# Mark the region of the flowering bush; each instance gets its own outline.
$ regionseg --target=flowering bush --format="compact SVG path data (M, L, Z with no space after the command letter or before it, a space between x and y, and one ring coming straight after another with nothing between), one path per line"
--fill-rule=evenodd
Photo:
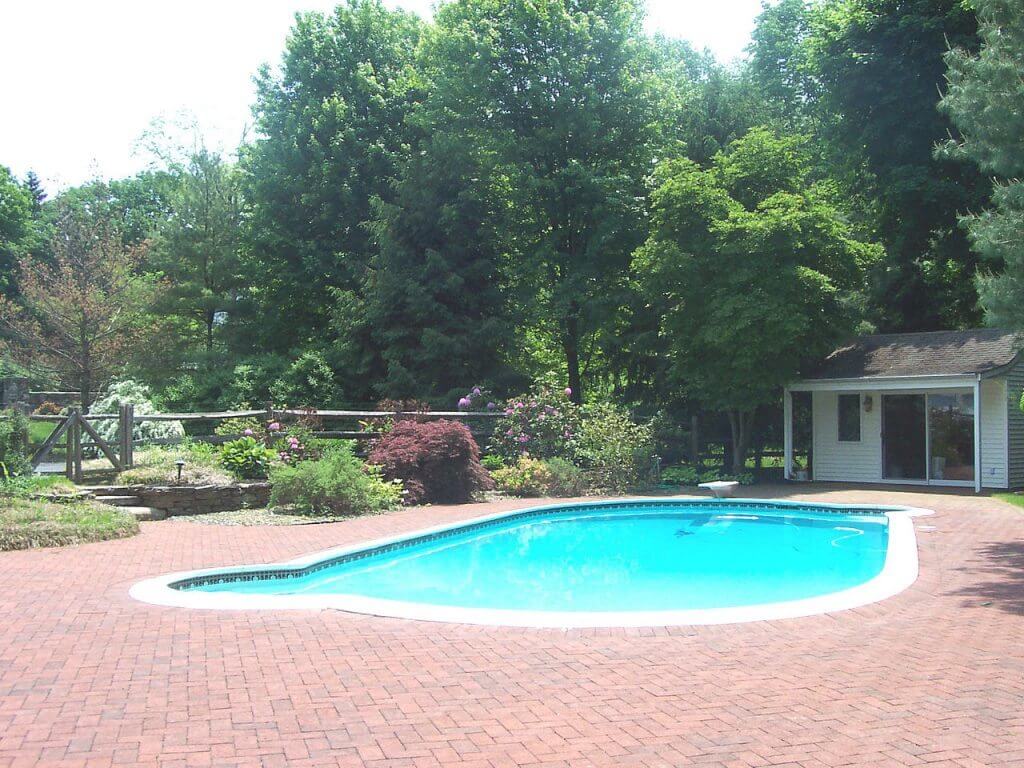
M120 405L133 404L135 416L157 414L159 410L153 400L150 389L143 384L130 380L112 383L103 397L95 401L90 408L91 413L117 413ZM133 428L133 440L148 440L184 437L185 431L180 421L135 421ZM119 424L116 419L97 421L92 423L98 435L110 444L117 439Z
M458 411L481 411L492 412L497 410L497 405L487 390L478 386L472 388L467 394L460 398L457 404Z
M523 453L542 459L557 457L572 459L572 443L579 427L579 408L569 399L571 391L545 382L535 388L532 393L509 400L504 409L502 418L498 420L489 450L511 461Z
M369 457L370 463L381 466L386 479L403 481L407 503L460 503L470 500L474 492L490 488L492 484L489 476L480 463L479 449L468 428L463 424L447 420L426 423L406 420L397 422L375 445Z

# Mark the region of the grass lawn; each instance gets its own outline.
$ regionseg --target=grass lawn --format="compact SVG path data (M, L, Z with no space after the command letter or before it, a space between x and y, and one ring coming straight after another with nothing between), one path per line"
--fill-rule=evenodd
M113 507L69 496L75 488L63 478L48 477L44 478L18 478L0 488L0 551L42 547L63 546L132 536L139 532L138 523L133 517ZM69 495L65 500L60 497L65 494Z
M1024 493L997 493L992 495L992 497L1008 503L1021 508L1024 508Z

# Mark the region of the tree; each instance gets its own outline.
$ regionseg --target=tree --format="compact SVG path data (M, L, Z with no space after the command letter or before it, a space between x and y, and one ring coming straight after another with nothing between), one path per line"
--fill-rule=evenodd
M450 395L458 389L507 377L506 362L514 345L508 298L500 268L501 253L494 248L503 213L493 205L500 197L479 183L489 175L458 140L438 133L405 169L393 203L380 203L375 227L380 248L366 291L365 321L380 349L387 368L378 385L381 395L395 399L445 397L451 407Z
M374 250L368 225L373 215L372 200L392 198L392 182L408 152L409 134L406 118L417 95L413 63L422 24L414 14L386 9L380 0L345 0L331 15L299 13L287 43L279 75L264 67L258 78L255 111L257 138L240 156L249 208L245 267L251 282L239 308L247 308L247 345L256 350L286 354L314 343L322 347L334 341L323 334L330 329L337 292L359 298ZM368 370L342 371L353 395L369 395Z
M26 175L24 184L25 188L30 194L32 201L33 214L38 215L42 208L42 206L48 196L42 185L42 182L34 171L29 170Z
M802 363L825 354L842 335L853 328L853 299L866 269L881 256L881 249L855 240L845 219L830 201L829 185L810 183L806 156L799 139L759 128L735 143L706 170L687 159L668 161L658 169L650 237L638 252L635 269L652 305L658 309L669 352L671 376L684 395L695 398L707 408L726 412L731 426L733 471L743 472L756 409L777 400L781 388L796 377Z
M188 156L184 166L173 168L177 182L167 198L172 214L157 228L148 263L168 278L169 288L163 295L162 312L183 321L182 334L198 342L198 346L208 354L214 351L215 331L235 302L235 294L240 282L239 252L242 205L238 171L217 153L200 146Z
M459 0L439 7L436 30L426 39L425 58L431 90L423 109L428 132L444 131L490 158L505 195L504 207L516 217L508 229L509 271L526 303L520 310L535 331L558 349L575 398L583 397L583 377L600 331L614 318L626 281L631 253L642 238L645 179L652 166L658 131L657 79L642 41L642 4L637 0Z
M32 215L32 203L30 193L18 183L16 179L6 167L0 166L0 292L9 296L14 289L13 278L14 267L22 247L30 232Z
M982 45L977 55L961 47L948 53L948 89L941 106L963 134L962 140L947 143L944 153L972 160L984 171L997 177L993 198L995 209L964 218L973 246L994 272L980 277L979 286L983 306L993 323L1024 330L1024 180L1024 84L1024 6L1012 0L976 0Z
M88 409L98 391L125 365L134 347L145 343L145 312L154 297L154 282L136 273L144 248L123 246L121 234L112 226L69 214L57 222L55 236L51 244L52 259L27 255L20 260L17 281L19 291L18 300L0 299L0 323L7 352L27 369L79 392L84 409Z
M817 90L796 96L817 105L822 134L829 146L830 175L842 179L851 199L858 200L862 219L871 235L885 245L887 255L872 274L876 322L885 330L931 330L942 327L967 326L978 323L977 297L973 282L977 261L957 220L959 213L986 205L989 185L969 163L933 156L934 145L956 132L952 122L936 108L945 73L944 55L950 44L971 51L978 49L977 22L973 10L962 0L825 0L810 10L809 29L806 44L795 52L801 58L784 66L785 82L797 87L802 80Z

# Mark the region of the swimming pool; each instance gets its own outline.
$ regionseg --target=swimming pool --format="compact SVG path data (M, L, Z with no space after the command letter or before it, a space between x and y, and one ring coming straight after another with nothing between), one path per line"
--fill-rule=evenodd
M202 608L330 608L395 617L483 624L562 627L704 624L800 616L854 607L886 598L912 584L917 574L916 543L910 510L753 500L645 499L538 507L319 554L278 565L235 567L169 575L137 584L131 594L146 602Z

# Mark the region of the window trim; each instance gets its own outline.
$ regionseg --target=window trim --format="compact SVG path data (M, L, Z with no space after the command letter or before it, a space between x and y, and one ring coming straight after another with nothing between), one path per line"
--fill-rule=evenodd
M839 393L837 396L837 441L841 443L858 443L862 442L863 428L863 412L860 394ZM857 419L856 424L856 438L843 437L843 398L855 398Z

